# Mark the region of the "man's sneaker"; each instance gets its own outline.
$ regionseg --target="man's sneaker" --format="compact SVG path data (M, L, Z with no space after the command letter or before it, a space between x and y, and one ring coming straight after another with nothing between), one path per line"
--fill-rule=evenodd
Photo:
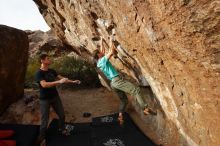
M65 136L70 136L70 132L67 130L65 129L61 131L61 134Z
M73 131L75 127L74 126L70 124L66 124L65 127L65 128L69 133Z
M65 128L64 130L59 129L59 130L61 134L61 135L68 136L72 134L70 133L74 130L74 126L69 124L67 124L66 123Z

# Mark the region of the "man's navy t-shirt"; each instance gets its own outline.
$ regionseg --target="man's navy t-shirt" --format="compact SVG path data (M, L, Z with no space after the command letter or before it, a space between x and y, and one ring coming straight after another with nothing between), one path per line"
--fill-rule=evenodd
M39 85L40 89L40 99L44 99L42 100L48 99L52 99L57 96L58 96L58 94L57 90L55 86L54 87L44 88L40 85L40 81L45 80L47 82L51 82L56 81L57 75L56 71L52 69L49 69L46 71L39 69L36 74L36 81Z

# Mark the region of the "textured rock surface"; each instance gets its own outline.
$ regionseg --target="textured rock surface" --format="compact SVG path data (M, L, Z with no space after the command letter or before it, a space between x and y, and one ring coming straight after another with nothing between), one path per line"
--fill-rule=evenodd
M67 45L63 44L60 40L51 30L47 32L40 31L29 31L29 30L25 32L28 34L29 42L29 56L32 57L36 56L37 54L44 53L50 53L51 55L58 56L63 52L67 52L70 51L70 47Z
M9 105L10 104L23 96L24 82L25 73L27 64L28 54L28 38L25 32L17 29L1 25L0 26L0 115Z
M150 85L160 105L157 117L143 117L139 115L131 113L138 124L145 133L149 135L158 143L169 146L173 145L196 146L215 146L220 145L220 103L220 49L220 21L220 4L218 0L177 0L175 1L165 0L73 0L61 1L57 0L34 0L39 7L39 9L49 25L56 33L62 41L67 43L76 48L75 52L84 57L88 57L91 52L95 50L98 36L103 36L108 43L108 38L112 33L116 34L115 38L118 44L118 58L111 60L121 72L125 73L137 81L142 85Z

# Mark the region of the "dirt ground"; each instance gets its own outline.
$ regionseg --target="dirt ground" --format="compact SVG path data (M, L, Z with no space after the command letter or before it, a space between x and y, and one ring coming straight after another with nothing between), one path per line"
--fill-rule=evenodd
M62 99L64 105L65 111L67 117L66 121L70 121L72 117L70 116L72 116L76 117L75 122L88 122L90 121L92 117L109 114L117 112L119 103L118 97L112 92L111 92L104 88L98 88L94 89L88 89L73 91L64 90L60 91L60 95ZM89 118L84 118L83 115L84 112L88 112L92 114L93 115Z
M64 107L66 118L66 122L90 122L93 116L94 117L109 114L117 112L119 103L119 100L117 96L112 92L111 92L104 88L94 88L92 89L69 90L65 89L59 89L59 93ZM40 124L40 115L39 106L38 91L28 89L30 90L25 90L25 96L28 97L33 96L33 100L27 103L25 103L25 98L18 101L10 106L8 109L0 118L1 123L8 123L31 124ZM54 113L52 109L51 108L50 117L50 121L54 118L56 118L56 114ZM91 117L87 118L84 118L83 115L84 112L88 112L91 113Z

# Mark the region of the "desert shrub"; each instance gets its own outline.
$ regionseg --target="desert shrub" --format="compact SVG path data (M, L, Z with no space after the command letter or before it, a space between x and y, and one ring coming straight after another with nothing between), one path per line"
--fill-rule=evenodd
M25 88L38 88L38 86L36 82L35 81L35 76L36 72L39 68L40 64L38 60L38 57L37 56L33 58L29 58L28 61L28 62L25 78Z

